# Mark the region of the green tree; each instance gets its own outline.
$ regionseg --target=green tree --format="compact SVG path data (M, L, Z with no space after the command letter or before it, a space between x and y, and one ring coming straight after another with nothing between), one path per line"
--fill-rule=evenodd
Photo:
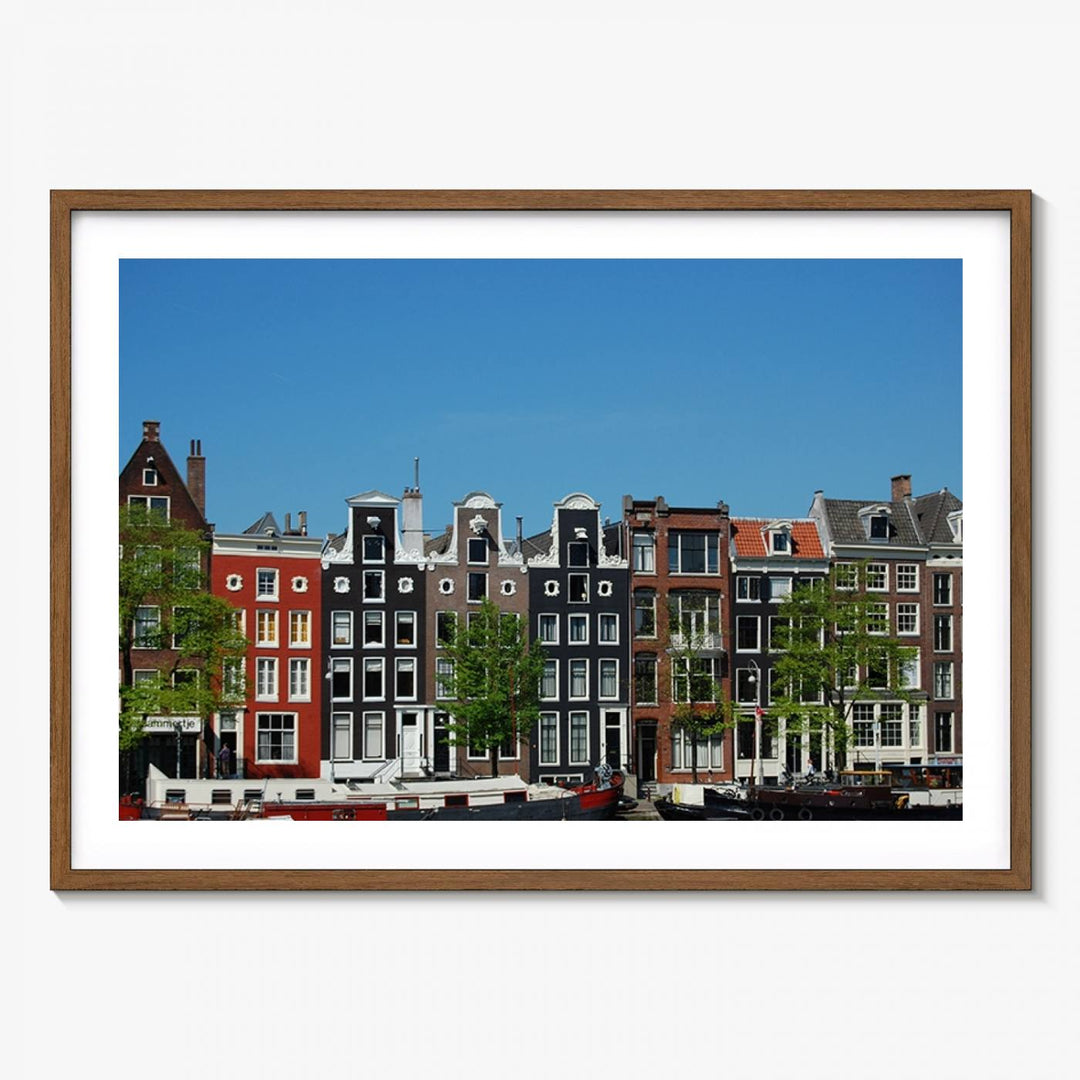
M837 766L843 768L852 738L852 713L855 703L912 700L910 667L916 660L917 650L894 638L889 621L889 607L880 594L867 589L868 563L836 564L825 579L795 588L780 606L768 650L773 654L772 704L767 707L767 717L787 730L819 735L824 752L831 748Z
M445 648L445 659L451 661L453 671L441 679L441 693L450 699L451 720L447 727L457 741L467 741L473 749L489 753L492 776L497 776L500 746L526 741L539 716L540 681L543 672L544 654L539 644L530 640L527 623L513 614L501 613L494 603L486 598L468 621L458 618Z
M119 523L120 556L119 573L119 644L121 675L119 721L119 744L121 751L130 751L142 740L147 717L197 715L205 723L214 712L243 701L243 659L248 643L238 628L234 610L224 599L209 594L203 564L210 545L200 534L141 507L121 507ZM134 681L136 649L150 649L154 676Z
M702 740L721 734L733 726L734 713L730 700L725 698L719 669L721 640L718 593L688 590L670 594L666 600L666 653L670 670L670 679L660 681L670 687L672 728L680 728L689 737L692 783L698 782L698 748Z

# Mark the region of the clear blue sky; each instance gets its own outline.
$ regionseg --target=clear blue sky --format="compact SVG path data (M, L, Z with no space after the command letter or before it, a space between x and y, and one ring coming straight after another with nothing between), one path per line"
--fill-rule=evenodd
M734 515L805 515L817 487L832 497L887 499L891 474L910 472L916 494L947 487L961 496L961 261L949 260L122 260L120 267L120 464L125 463L141 437L141 420L160 419L164 444L181 470L190 438L200 438L207 461L207 513L220 532L240 531L264 513L307 510L312 534L341 530L345 523L344 498L372 487L400 496L420 456L426 528L435 533L451 520L450 502L477 488L504 502L506 532L523 513L527 535L548 527L553 501L576 489L588 492L616 519L622 495L663 496L673 505L729 504Z

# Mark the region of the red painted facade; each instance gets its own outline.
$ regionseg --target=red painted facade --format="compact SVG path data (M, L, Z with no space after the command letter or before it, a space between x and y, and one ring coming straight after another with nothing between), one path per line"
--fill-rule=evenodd
M250 642L244 662L243 704L230 716L224 712L215 719L216 746L215 775L238 775L248 778L320 776L321 700L324 684L321 654L321 541L298 534L267 532L214 537L210 588L240 613L242 631ZM230 751L222 756L222 746Z

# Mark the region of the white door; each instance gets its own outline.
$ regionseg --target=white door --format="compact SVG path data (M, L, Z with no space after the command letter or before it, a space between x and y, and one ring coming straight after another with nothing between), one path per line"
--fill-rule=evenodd
M401 717L401 753L403 772L420 772L422 751L422 730L417 712L402 712Z

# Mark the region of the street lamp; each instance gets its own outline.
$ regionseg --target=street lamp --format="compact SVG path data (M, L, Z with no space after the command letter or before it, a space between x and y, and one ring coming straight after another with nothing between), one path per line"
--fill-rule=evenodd
M753 780L755 787L763 783L763 763L761 759L761 722L762 718L761 699L762 673L759 665L754 659L747 659L746 663L753 669L747 679L755 688L754 739L754 748L752 766Z

